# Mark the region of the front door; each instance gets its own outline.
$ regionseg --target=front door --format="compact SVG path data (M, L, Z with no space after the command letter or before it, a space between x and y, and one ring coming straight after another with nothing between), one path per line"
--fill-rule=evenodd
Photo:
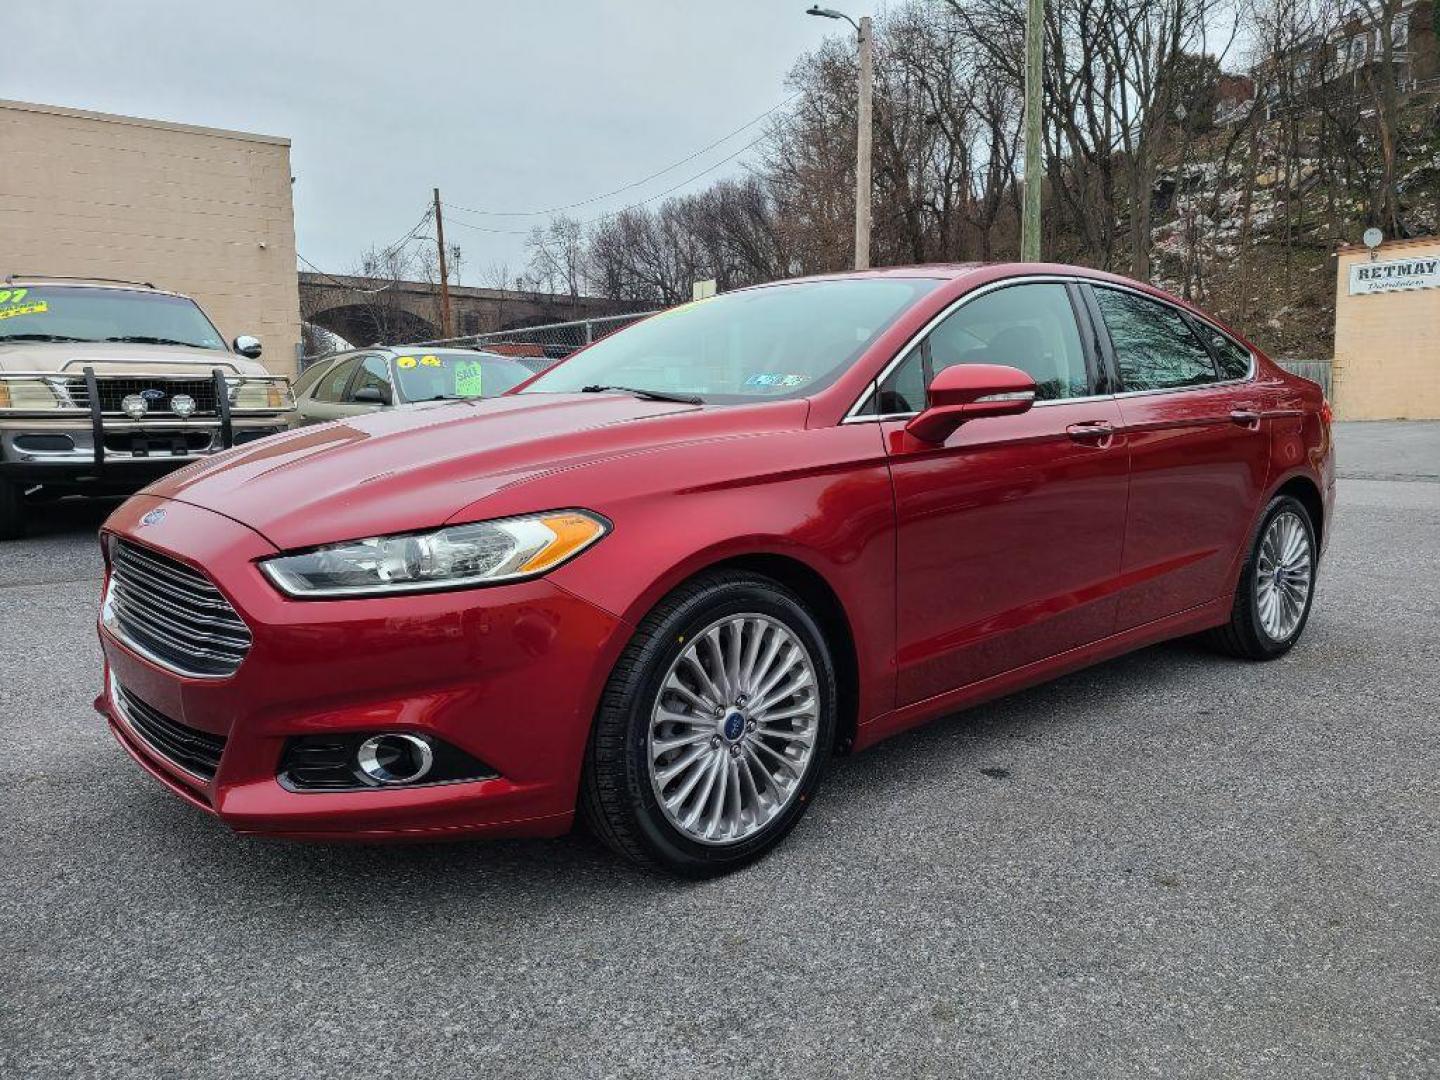
M898 705L911 704L1103 638L1113 632L1128 488L1128 453L1114 397L1097 394L1097 367L1089 319L1077 289L1061 280L1007 284L965 300L929 332L877 387L873 408L878 415L902 417L923 407L925 389L935 372L958 362L1003 364L1025 370L1037 383L1037 402L1026 414L975 420L962 425L941 447L919 441L904 430L905 419L883 419L897 512Z

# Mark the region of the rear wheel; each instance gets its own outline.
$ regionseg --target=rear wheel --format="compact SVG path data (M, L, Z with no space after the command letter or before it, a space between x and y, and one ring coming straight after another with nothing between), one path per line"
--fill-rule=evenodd
M0 480L0 540L16 539L22 536L25 530L25 507L23 489L18 485L11 482Z
M1290 496L1278 496L1267 507L1240 578L1229 623L1211 632L1209 640L1222 651L1238 657L1260 660L1274 659L1289 651L1303 633L1312 603L1317 560L1314 526L1304 505Z
M720 573L703 576L671 593L647 616L616 667L605 692L588 749L581 808L595 833L617 852L643 865L694 877L724 873L755 860L778 843L801 818L831 753L836 725L836 679L830 653L816 621L798 597L776 581L752 574Z

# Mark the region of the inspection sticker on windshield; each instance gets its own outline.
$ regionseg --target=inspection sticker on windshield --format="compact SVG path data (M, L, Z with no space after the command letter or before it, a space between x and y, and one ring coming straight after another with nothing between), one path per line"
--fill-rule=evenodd
M807 377L803 375L790 373L759 373L748 377L745 381L745 385L761 388L789 388L802 385L807 381Z
M42 300L27 305L0 307L0 319L6 319L19 316L37 314L42 314L48 312L47 302Z
M461 361L454 365L454 392L457 396L466 397L482 397L483 371L483 364L477 361Z

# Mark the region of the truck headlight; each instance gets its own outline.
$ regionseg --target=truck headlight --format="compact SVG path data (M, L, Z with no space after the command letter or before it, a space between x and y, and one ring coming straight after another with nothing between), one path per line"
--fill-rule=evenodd
M295 407L295 399L287 380L280 378L243 378L226 380L231 408L238 411L285 411Z
M39 376L0 376L0 410L9 410L21 412L43 412L75 408L63 388L63 381L55 381Z
M319 547L310 551L278 556L260 562L261 569L281 591L296 598L384 595L501 583L534 577L554 569L603 537L609 530L609 522L584 510L566 510L447 527L429 532L377 537Z

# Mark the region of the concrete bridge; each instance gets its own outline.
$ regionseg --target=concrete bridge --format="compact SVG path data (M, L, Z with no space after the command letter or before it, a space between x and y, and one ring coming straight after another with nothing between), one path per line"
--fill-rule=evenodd
M301 318L358 346L431 340L442 337L439 288L436 284L302 272L299 276ZM628 312L637 306L609 299L523 291L454 286L450 290L454 334L462 336Z

